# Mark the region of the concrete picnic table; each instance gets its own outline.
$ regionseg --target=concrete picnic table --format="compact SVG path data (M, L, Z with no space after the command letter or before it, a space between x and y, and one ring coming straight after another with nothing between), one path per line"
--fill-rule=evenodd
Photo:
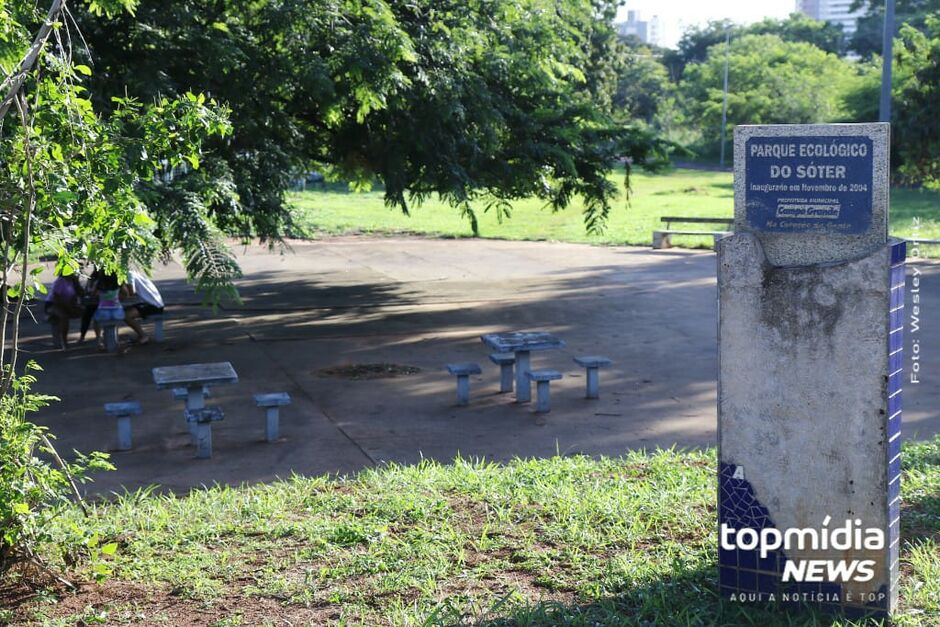
M566 343L557 337L545 332L507 332L503 333L493 333L481 335L481 341L488 347L499 353L514 352L516 361L516 402L529 402L531 398L531 391L530 382L527 375L530 369L530 352L535 351L557 349L564 347Z
M186 410L197 410L205 407L204 386L208 386L224 384L233 384L238 382L238 376L230 362L218 362L216 363L190 364L175 366L157 367L152 369L153 379L159 389L169 389L179 387L187 387ZM190 422L190 431L195 439L195 425Z

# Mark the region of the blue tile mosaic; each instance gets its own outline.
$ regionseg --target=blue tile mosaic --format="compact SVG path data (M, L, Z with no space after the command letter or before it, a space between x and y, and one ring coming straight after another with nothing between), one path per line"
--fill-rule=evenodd
M894 477L888 477L889 484L888 485L888 498L889 502L896 498L900 493L900 479L899 475Z
M901 457L897 456L889 461L888 468L888 477L893 477L899 475L901 470Z
M901 241L891 245L891 265L895 265L899 263L903 263L906 257L907 241Z
M901 351L889 356L889 362L888 369L889 373L893 373L898 371L902 369L903 363L903 351Z
M889 418L895 415L901 411L902 405L902 397L903 393L899 393L894 396L889 397L887 404L887 411Z
M738 570L738 586L741 591L757 591L757 575L755 572L748 570Z
M775 594L778 590L778 578L774 575L758 574L758 591L765 594Z
M719 584L722 586L727 586L731 588L737 588L737 569L725 566L724 566L719 569Z
M887 456L889 460L894 458L896 455L900 454L901 446L901 439L902 438L898 437L888 442L888 451Z

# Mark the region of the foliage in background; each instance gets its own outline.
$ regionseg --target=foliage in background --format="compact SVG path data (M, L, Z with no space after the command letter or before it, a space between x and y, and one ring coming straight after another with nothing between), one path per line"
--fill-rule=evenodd
M142 99L194 90L205 91L232 108L233 137L213 144L211 168L229 173L235 193L203 205L224 233L278 238L290 224L282 195L297 172L313 166L366 187L376 177L383 185L388 203L406 209L436 193L474 222L470 200L483 200L492 211L504 211L508 201L535 195L557 210L568 205L576 195L585 198L587 227L600 228L615 193L606 176L613 161L628 155L637 164L662 162L666 148L649 133L614 122L591 96L605 93L611 83L604 51L611 46L611 2L604 0L418 0L409 3L378 0L288 0L262 3L143 0L134 13L111 20L83 19L82 26L96 65L94 93L127 92Z
M881 54L883 43L885 0L853 0L852 10L860 10L864 13L857 20L857 30L853 33L849 46L852 51L866 59ZM922 31L926 31L926 20L929 15L936 15L940 10L940 0L895 0L895 38L899 35L904 23Z
M775 35L745 35L731 40L728 58L729 69L726 137L730 140L734 126L740 124L792 124L828 122L846 119L845 95L859 80L861 67L807 43L786 41ZM725 47L724 43L709 47L705 61L689 65L686 69L680 86L686 109L701 128L703 152L714 154L718 152L722 112Z
M940 101L940 13L926 20L925 33L909 25L903 26L897 58L897 66L903 69L909 78L901 83L895 101L896 116L893 121L894 144L900 158L899 171L904 182L924 185L933 189L940 189L940 117L937 112Z
M788 42L809 44L826 52L838 55L845 53L845 37L841 26L811 18L801 13L793 13L784 19L767 18L753 24L745 25L735 23L730 20L712 20L701 26L692 26L684 32L675 51L670 51L666 56L665 61L671 72L673 78L678 81L682 76L687 65L705 61L712 46L723 43L729 33L732 40L748 35L775 35Z

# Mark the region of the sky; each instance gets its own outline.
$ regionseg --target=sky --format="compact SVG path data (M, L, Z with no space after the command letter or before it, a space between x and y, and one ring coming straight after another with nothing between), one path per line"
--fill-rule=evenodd
M795 10L796 0L626 0L625 6L620 9L617 21L625 21L628 9L640 11L640 19L649 20L653 15L658 15L662 33L661 44L667 47L674 47L687 26L704 23L710 20L728 18L740 23L748 23L758 21L766 17L785 17Z

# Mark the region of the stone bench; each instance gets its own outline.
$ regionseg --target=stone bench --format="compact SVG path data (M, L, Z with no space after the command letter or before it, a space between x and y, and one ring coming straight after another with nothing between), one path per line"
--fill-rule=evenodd
M185 409L185 416L188 423L196 424L196 435L195 439L196 451L196 458L203 459L211 458L212 452L212 442L211 423L224 420L224 414L220 407L206 407L197 409Z
M139 402L135 401L122 402L106 403L104 407L106 414L117 418L117 445L116 450L123 451L132 449L132 435L131 416L137 415L141 415L141 406Z
M461 406L465 406L469 404L469 376L481 374L481 369L479 365L475 363L459 363L455 364L448 364L447 369L450 374L457 377L457 405Z
M612 363L610 359L602 356L580 356L574 358L574 362L586 369L586 399L599 399L599 368L610 366Z
M733 233L726 231L710 231L676 230L654 230L652 237L652 249L665 249L671 247L671 236L676 235L701 236L709 236L713 238L713 249L717 246L717 242L721 239Z
M266 409L266 442L274 442L279 436L279 408L291 404L290 396L284 392L275 393L255 394L253 398L258 407L262 407Z
M515 355L512 353L494 353L489 355L490 362L500 366L500 393L508 393L513 391L513 372L515 361Z
M550 381L562 379L562 374L556 370L546 369L541 370L531 370L526 373L529 380L537 384L537 400L535 413L548 413L550 410Z

